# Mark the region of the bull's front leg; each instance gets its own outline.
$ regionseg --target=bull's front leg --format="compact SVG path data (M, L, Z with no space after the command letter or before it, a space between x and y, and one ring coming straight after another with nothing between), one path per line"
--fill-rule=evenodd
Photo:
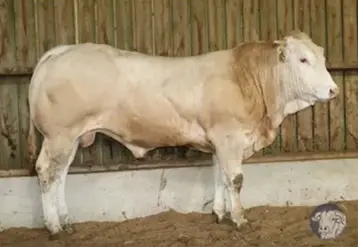
M217 168L221 170L223 177L223 181L228 190L228 198L231 205L230 215L231 219L236 225L238 227L247 222L244 216L244 210L241 203L240 194L243 183L242 161L245 144L245 136L241 135L236 128L232 131L229 132L227 128L219 128L214 130L210 133L210 137L215 147L217 160L219 165ZM223 220L222 205L217 202L222 202L222 197L220 192L215 192L214 205L213 211L217 214L219 222L222 218ZM215 190L218 189L217 182L215 181Z
M237 227L239 227L243 224L247 223L247 220L244 215L244 209L242 205L240 195L243 183L243 175L241 167L241 163L237 163L235 164L231 164L237 166L233 173L229 172L227 175L230 179L229 185L228 187L229 195L231 202L231 213L230 215L233 222L236 223Z

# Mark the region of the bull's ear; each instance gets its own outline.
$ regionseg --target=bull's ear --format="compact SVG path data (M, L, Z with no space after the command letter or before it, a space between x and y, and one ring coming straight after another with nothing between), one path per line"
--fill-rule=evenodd
M275 43L273 44L277 45L277 49L279 57L279 59L281 62L285 62L286 60L286 46L287 44L285 40L277 40L273 42Z

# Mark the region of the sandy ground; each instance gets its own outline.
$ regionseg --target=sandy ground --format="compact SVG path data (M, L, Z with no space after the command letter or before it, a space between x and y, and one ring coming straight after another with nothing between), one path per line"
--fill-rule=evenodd
M193 213L187 214L180 214L172 211L144 218L131 220L120 223L101 223L89 222L74 225L75 233L61 240L49 241L47 232L43 229L13 228L0 233L0 246L23 247L55 247L59 246L74 247L90 246L97 247L103 246L110 247L118 246L129 247L192 247L200 246L221 247L233 246L248 247L286 247L297 246L321 247L325 246L334 247L341 247L358 246L358 201L339 203L347 216L347 226L342 235L333 240L321 240L310 231L308 219L313 209L309 207L292 207L288 208L264 207L249 208L245 213L250 223L238 230L228 224L217 224L214 215Z

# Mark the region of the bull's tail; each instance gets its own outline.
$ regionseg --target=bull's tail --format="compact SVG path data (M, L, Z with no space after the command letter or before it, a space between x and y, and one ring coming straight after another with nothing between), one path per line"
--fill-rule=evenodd
M29 121L29 130L27 138L28 146L28 159L30 170L30 175L35 175L36 173L35 165L37 157L37 139L35 126L30 116Z

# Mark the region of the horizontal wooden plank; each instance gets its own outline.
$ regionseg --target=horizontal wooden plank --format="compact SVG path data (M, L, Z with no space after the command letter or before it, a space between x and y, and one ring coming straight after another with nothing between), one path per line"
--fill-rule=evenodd
M201 160L187 160L173 161L169 162L167 161L147 163L127 164L123 163L112 165L99 165L76 167L70 167L69 174L82 174L106 172L124 171L141 170L161 169L191 167L203 167L212 165L212 161L209 159ZM315 160L351 159L358 158L358 151L351 152L324 152L318 153L314 152L306 153L285 154L272 156L260 156L251 158L243 162L243 164L265 163L284 162L306 161ZM30 171L26 169L13 169L11 170L0 170L0 177L10 177L33 176L35 175L30 175Z
M15 68L0 68L0 76L31 76L33 72L34 68L32 67L17 67ZM1 84L1 80L0 82Z
M15 68L0 68L0 76L31 76L34 68L30 67L19 67ZM328 64L327 67L329 71L352 71L358 70L358 63L336 63L334 64Z

